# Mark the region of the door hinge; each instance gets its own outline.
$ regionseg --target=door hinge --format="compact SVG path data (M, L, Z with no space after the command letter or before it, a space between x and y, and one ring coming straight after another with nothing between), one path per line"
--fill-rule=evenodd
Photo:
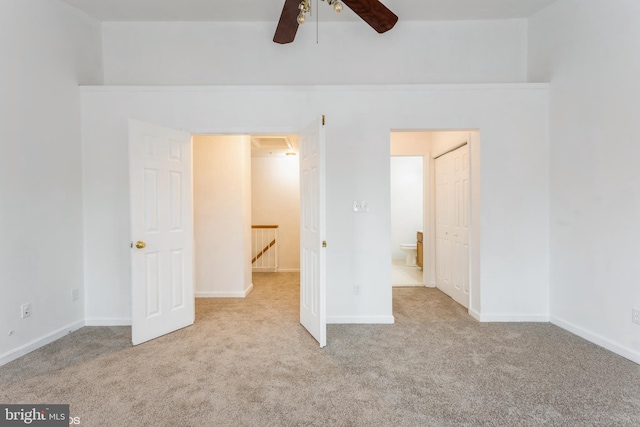
M322 115L322 124L324 127L325 123L325 115Z
M326 241L322 241L322 247L325 248L327 247L327 245Z

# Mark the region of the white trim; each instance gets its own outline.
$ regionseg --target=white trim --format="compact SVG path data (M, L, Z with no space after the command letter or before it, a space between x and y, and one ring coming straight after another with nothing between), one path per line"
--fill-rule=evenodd
M468 314L475 319L479 321L481 321L481 316L480 312L479 312L475 310L470 308L468 311Z
M94 92L107 93L124 92L128 93L143 92L195 92L199 93L224 92L252 92L259 91L268 92L333 91L394 91L404 90L408 91L431 90L522 90L541 89L546 91L549 87L549 83L473 83L471 84L403 84L387 85L383 84L375 85L210 85L196 86L192 85L182 86L177 85L167 86L139 85L124 86L120 85L100 86L85 85L79 87L80 92Z
M87 318L85 321L85 326L131 326L132 323L131 318Z
M195 298L246 298L253 289L253 282L245 291L237 292L195 292Z
M636 363L640 365L640 353L634 350L614 342L609 339L578 326L555 316L551 316L550 321L551 323L576 335L584 339L602 347Z
M470 309L469 313L473 316L479 316L478 320L481 322L529 322L544 323L549 322L549 314L531 314L527 315L515 314L482 314L474 311L473 314Z
M254 287L253 282L252 282L248 288L244 290L244 297L248 296L252 291Z
M395 321L393 314L388 316L327 316L327 324L393 324Z
M0 355L0 366L1 366L19 358L50 343L59 339L85 326L84 320L81 320L68 325L29 342L17 348Z

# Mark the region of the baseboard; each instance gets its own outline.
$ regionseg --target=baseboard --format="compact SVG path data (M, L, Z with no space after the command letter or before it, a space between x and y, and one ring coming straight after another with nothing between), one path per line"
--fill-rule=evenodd
M395 321L393 314L388 316L327 316L327 324L393 324Z
M469 313L475 318L481 322L529 322L544 323L549 322L549 314L534 314L530 315L510 314L482 314L474 311L473 314L470 309Z
M640 364L640 353L610 340L600 335L589 331L569 322L555 316L551 316L550 321L553 324L591 342L617 354L637 364Z
M475 319L479 321L481 321L481 316L479 312L473 309L469 309L468 313L469 313L470 317L471 316Z
M131 318L87 318L85 322L85 326L131 326Z
M17 348L0 355L0 366L4 365L48 344L69 334L85 326L85 322L82 320L70 324L64 327L49 333Z
M245 288L244 297L245 297L249 295L252 291L254 287L253 283L251 283L249 287L246 290Z
M246 298L250 294L253 289L253 282L249 287L243 291L235 292L195 292L195 297L198 298Z

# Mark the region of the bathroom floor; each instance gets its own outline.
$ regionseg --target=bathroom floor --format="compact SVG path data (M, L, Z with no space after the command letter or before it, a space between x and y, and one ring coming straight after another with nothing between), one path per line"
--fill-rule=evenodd
M392 286L423 286L423 270L416 266L409 266L405 265L405 259L392 259Z

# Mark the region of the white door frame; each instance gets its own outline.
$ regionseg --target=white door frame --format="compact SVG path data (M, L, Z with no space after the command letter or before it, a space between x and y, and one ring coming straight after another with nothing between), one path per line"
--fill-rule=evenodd
M413 129L391 130L391 133L415 132L420 133L453 132L468 132L470 186L469 215L469 304L468 314L480 321L480 303L481 293L480 270L480 184L480 153L481 149L480 130L469 127L458 129ZM424 202L425 206L423 223L424 227L424 283L426 287L435 287L435 163L432 153L425 155L424 184ZM424 155L418 153L412 154L407 152L402 155Z
M205 131L200 132L186 131L185 132L189 133L193 136L200 135L209 135L213 136L220 135L244 135L248 134L265 135L300 134L301 129L298 129L292 132L275 132L271 131L265 132L259 131L245 132L227 132ZM196 284L194 276L193 288L193 303L195 304L196 293L195 289L197 284ZM320 346L323 347L326 345L326 331L323 338L320 342ZM193 193L193 178L189 182L190 186L187 190ZM325 311L323 318L325 319L325 325L326 323L326 303L323 304ZM196 257L195 246L193 251L194 265ZM301 161L301 156L297 156L299 165ZM302 210L300 213L300 219L302 222ZM193 210L194 199L192 197L192 208ZM163 124L159 124L159 126L164 126ZM300 200L300 205L302 204L302 200ZM323 117L323 125L324 123L324 115ZM301 235L299 239L303 239Z

